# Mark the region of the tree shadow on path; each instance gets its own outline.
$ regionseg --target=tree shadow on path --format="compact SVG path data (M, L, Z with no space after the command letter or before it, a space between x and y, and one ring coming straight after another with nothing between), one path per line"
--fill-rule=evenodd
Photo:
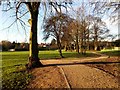
M84 64L82 65L91 64L116 64L114 63L120 64L120 62L102 62L98 61L100 62L77 62L67 63L55 64L47 64L42 67L53 66L62 66L71 65L75 65Z
M120 77L115 75L117 74L113 73L113 70L112 73L110 69L110 71L103 67L100 67L101 64L101 66L104 65L107 67L107 65L109 65L116 64L116 65L120 64L120 62L116 61L117 62L112 62L108 61L110 62L105 61L103 62L104 61L101 61L97 62L77 62L67 63L53 64L47 64L42 67L56 66L62 66L75 65L86 65L90 67L96 68L105 72L115 77ZM119 73L120 73L120 72L116 72Z

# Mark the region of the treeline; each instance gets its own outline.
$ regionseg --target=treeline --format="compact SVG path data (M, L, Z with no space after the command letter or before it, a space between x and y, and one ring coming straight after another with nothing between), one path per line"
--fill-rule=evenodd
M25 51L29 50L29 44L27 43L21 43L11 42L6 40L2 40L4 41L1 41L0 45L2 46L2 51L9 51L14 49L16 51Z
M4 40L0 42L0 51L28 51L29 49L29 43L21 42L23 43L18 43L14 41L12 42L5 40ZM57 50L58 48L56 44L52 42L54 41L53 39L51 43L44 43L38 44L38 48L40 51L47 50Z
M12 42L5 40L0 42L0 48L1 46L0 51L9 51L10 49L14 49L16 51L28 51L29 49L29 43L23 43L25 42L21 43ZM110 42L106 41L99 42L99 49L97 50L105 49L103 48L110 49L111 49L115 47L120 47L120 39ZM38 44L38 49L42 51L43 50L58 50L59 49L57 45L57 41L54 39L50 42L52 43L46 43L48 44L44 43ZM69 51L67 50L71 51L75 51L76 49L76 44L74 43L69 43L69 46L67 42L67 46L66 43L62 43L61 49L64 49L65 51ZM94 50L94 44L92 40L90 43L89 41L89 46L88 50Z

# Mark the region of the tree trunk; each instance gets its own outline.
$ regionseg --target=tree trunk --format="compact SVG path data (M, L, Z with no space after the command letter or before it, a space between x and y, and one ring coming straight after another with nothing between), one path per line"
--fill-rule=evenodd
M79 45L77 40L76 42L76 52L80 53L79 52Z
M80 53L79 52L79 47L78 36L78 30L77 28L76 39L76 52Z
M98 37L99 36L95 35L94 42L94 50L98 51L97 50L98 46Z
M62 54L62 49L63 48L59 47L59 51L61 58L64 58Z
M65 48L64 46L65 51L69 50L67 48L67 42L65 40Z
M96 40L94 43L94 50L98 51L97 50L98 46Z
M29 59L28 68L33 68L37 67L42 66L41 62L39 60L38 53L38 49L37 36L37 25L38 15L38 11L37 10L31 13L31 27L30 34L29 47Z
M89 29L87 29L88 33L87 42L87 50L90 50L90 40L89 42L90 38L90 34Z
M96 25L94 27L94 34L95 32L94 41L94 50L98 51L97 50L98 46L98 29Z
M57 37L57 43L59 51L60 57L63 58L64 58L62 54L62 46L59 39Z

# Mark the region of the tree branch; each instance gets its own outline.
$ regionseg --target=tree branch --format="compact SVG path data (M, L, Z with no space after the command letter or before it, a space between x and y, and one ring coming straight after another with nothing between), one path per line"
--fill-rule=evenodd
M26 15L29 11L26 12L21 16L17 18L21 18Z
M22 2L17 2L16 7L16 18L18 18L18 11Z
M0 31L7 29L14 25L14 24L17 20L17 19L13 21L8 27L4 28L1 30Z

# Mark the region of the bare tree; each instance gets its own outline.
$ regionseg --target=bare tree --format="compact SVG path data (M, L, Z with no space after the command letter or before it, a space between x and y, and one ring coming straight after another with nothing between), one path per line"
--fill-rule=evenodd
M87 16L87 12L85 11L87 11L84 3L82 3L82 5L77 9L76 18L76 49L79 54L79 49L80 49L82 54L85 54L87 49L87 45L89 42L88 43L89 34L88 36L89 32L89 31L88 27L90 25L88 24L86 16Z
M73 42L72 44L73 40L71 33L70 34L69 29L67 29L64 33L63 37L62 38L62 46L64 46L65 51L69 51L68 50L72 51L73 50L72 46Z
M44 35L45 35L44 39L47 39L51 36L55 38L56 39L59 51L61 57L63 58L62 51L62 37L64 36L65 32L66 29L64 29L68 27L68 21L69 23L71 19L69 19L71 18L64 14L59 15L58 13L56 16L52 16L45 21L44 30Z
M41 8L40 9L40 5L44 5L45 9L45 16L46 14L47 6L50 7L51 7L51 12L54 8L57 13L61 12L56 9L62 7L64 7L66 8L65 4L66 5L67 3L71 4L71 3L64 1L59 4L58 2L61 2L56 0L53 2L52 0L46 1L39 0L41 1L36 0L36 2L29 2L26 0L24 0L24 2L16 0L12 2L8 1L3 2L5 1L0 2L1 5L3 5L3 9L5 9L2 11L6 11L6 12L12 9L13 10L15 10L15 14L16 18L14 22L13 20L13 23L9 26L7 27L9 28L16 22L18 21L16 20L19 20L23 28L25 29L25 26L26 24L22 18L23 17L28 13L30 16L29 22L30 24L30 32L29 47L29 63L27 65L28 68L32 68L40 66L42 66L41 62L39 61L38 52L37 34L38 15ZM26 6L27 8L27 9L25 8Z
M70 30L71 29L70 33L72 33L70 35L72 36L72 40L75 44L76 53L77 51L79 54L79 34L80 36L79 28L80 24L77 20L73 20L69 25Z
M90 37L93 39L94 43L94 50L98 50L99 48L99 41L103 40L109 36L109 30L106 26L106 23L102 21L100 17L94 17L92 15L90 20L91 22L90 26L91 26L90 30L91 34Z

